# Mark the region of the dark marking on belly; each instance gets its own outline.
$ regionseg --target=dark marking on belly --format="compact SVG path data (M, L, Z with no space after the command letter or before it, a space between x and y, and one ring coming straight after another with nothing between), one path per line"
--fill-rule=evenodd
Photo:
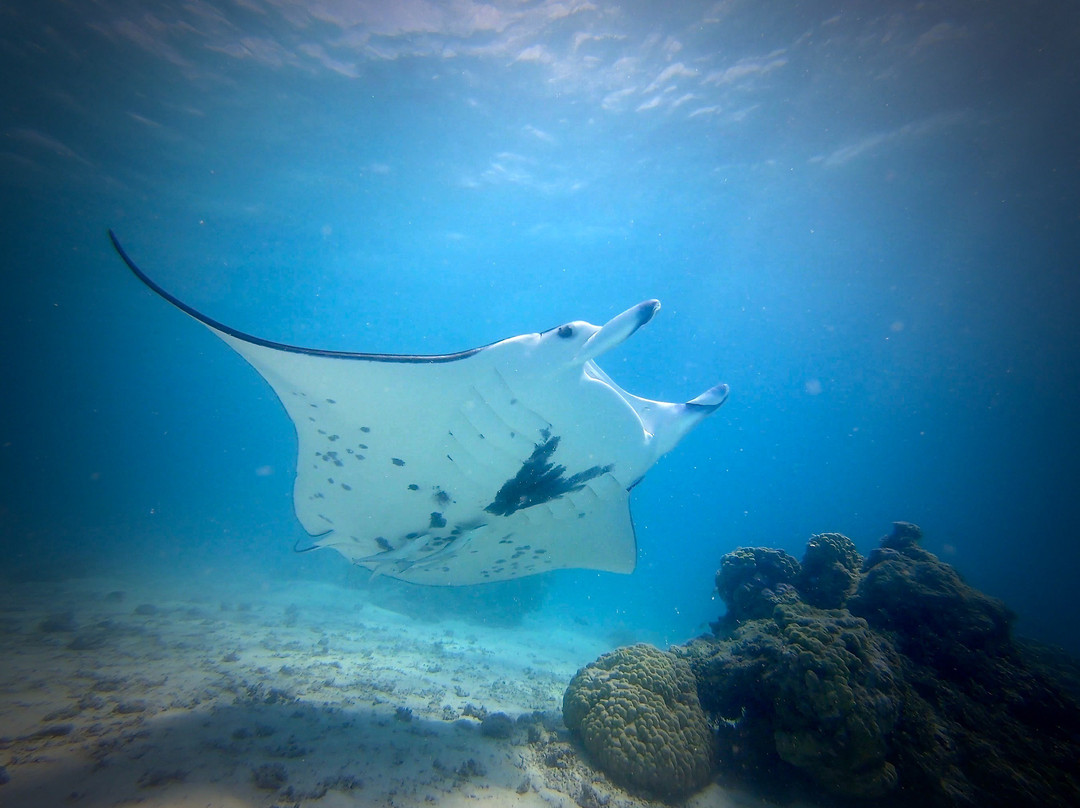
M485 511L500 516L508 516L519 510L548 502L569 493L581 490L586 482L611 470L613 465L595 466L566 477L566 466L554 464L551 459L558 447L560 437L551 435L547 429L540 431L544 442L536 444L532 453L513 478L505 482Z

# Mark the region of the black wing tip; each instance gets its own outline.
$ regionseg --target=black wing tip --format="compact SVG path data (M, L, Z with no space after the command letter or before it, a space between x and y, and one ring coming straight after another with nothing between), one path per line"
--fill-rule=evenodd
M720 383L694 399L684 404L685 409L701 412L708 414L714 411L724 404L728 397L730 392L728 384Z
M169 303L200 322L214 329L233 336L250 341L258 341L253 338L214 320L181 300L167 291L148 276L125 251L114 231L110 227L107 231L114 248L120 257L131 271L142 283Z
M151 279L126 252L112 229L108 227L107 232L115 250L134 275L151 290L178 309L215 331L243 342L284 352L331 358L401 363L430 364L450 362L466 358L485 349L481 347L444 355L400 355L372 354L316 349L290 345L269 340L240 331L212 318L179 299Z

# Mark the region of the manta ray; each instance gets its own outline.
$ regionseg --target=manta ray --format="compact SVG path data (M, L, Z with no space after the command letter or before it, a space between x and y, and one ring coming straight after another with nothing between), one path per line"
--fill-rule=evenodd
M441 355L397 355L332 351L286 345L243 333L211 318L165 291L134 263L110 229L112 245L134 275L160 297L204 325L239 354L269 383L295 426L298 444L294 496L295 514L311 538L307 549L333 548L351 562L378 573L422 585L465 585L513 579L563 567L630 573L636 565L637 547L628 494L657 460L726 400L729 387L720 383L685 404L653 401L627 393L598 366L595 359L619 345L652 319L661 306L658 300L642 301L601 326L576 321L456 353Z

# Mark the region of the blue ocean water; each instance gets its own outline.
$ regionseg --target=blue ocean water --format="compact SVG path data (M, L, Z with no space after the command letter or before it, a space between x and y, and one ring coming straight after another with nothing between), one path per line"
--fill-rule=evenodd
M740 545L771 545L799 554L812 533L842 531L867 553L896 519L921 524L927 547L1018 613L1018 631L1080 651L1075 524L1080 348L1076 327L1080 262L1080 9L1065 0L1024 3L472 2L128 2L84 4L7 3L0 10L0 244L3 248L0 536L9 581L111 572L345 580L350 572L334 554L293 554L302 531L291 510L294 434L269 386L211 334L149 294L122 266L105 235L113 227L135 259L166 288L216 319L268 339L326 349L445 354L579 318L600 323L644 298L662 299L658 318L600 363L625 388L644 397L686 401L720 380L731 384L731 399L655 468L633 494L640 563L632 576L568 570L493 592L477 608L496 610L524 597L553 618L608 627L625 638L677 643L699 632L724 609L711 590L721 555Z

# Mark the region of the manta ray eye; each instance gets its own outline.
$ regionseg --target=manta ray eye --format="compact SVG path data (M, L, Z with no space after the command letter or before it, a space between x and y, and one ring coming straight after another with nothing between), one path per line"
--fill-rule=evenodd
M559 327L557 333L560 338L569 338L573 336L574 330L572 326L568 325L563 326Z

